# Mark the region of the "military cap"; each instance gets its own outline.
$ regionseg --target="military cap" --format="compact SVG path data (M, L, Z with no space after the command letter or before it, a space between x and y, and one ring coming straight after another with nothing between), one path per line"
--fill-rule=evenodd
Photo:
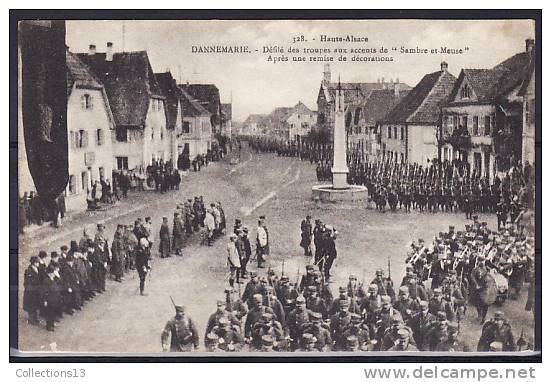
M50 254L50 256L52 259L60 257L59 256L59 255L56 251L52 251Z
M450 275L457 275L457 271L454 269L453 269L449 271Z
M31 256L30 261L31 264L36 263L40 262L39 261L39 258L36 256Z
M408 330L404 329L399 329L397 333L399 338L402 339L408 339L410 336L410 334Z
M67 251L69 249L67 245L62 245L60 248L61 251Z
M305 304L305 300L303 296L298 296L296 299L296 304L299 305L303 305Z
M234 290L234 288L230 286L229 286L225 288L225 293L232 293Z
M217 305L218 307L225 306L225 302L222 300L217 300Z
M280 283L285 283L289 282L289 277L284 275L284 277L283 275L280 279Z
M105 228L105 225L102 223L98 223L97 226L98 230L100 228Z
M235 224L237 224L241 223L241 219L240 218L236 218L235 220Z
M309 285L311 286L308 286L308 291L311 292L317 292L317 287L313 285Z
M447 321L447 317L445 312L441 311L437 312L437 320L440 321Z
M488 349L492 352L498 352L503 351L503 343L498 341L493 341L495 342L490 343L490 349Z
M345 306L349 306L349 302L348 299L343 299L339 300L339 306L343 307Z
M315 223L318 224L322 223L321 222L321 220L319 219L315 219Z
M414 269L413 265L412 265L408 263L406 266L406 271L408 270L412 270Z
M306 218L307 219L311 219L311 215L307 215Z
M494 314L494 319L498 319L503 320L504 318L505 317L503 312L501 311L496 311Z
M402 323L403 321L402 317L399 315L397 314L393 316L391 321L392 323L393 324Z
M455 228L453 225L449 225L449 231L453 231Z
M315 343L317 340L317 338L310 333L304 333L302 336L302 338L303 342L308 344Z
M306 265L306 270L314 270L314 266L315 265L310 264Z
M184 307L182 306L176 305L175 308L176 312L182 312L183 314L184 310Z
M478 215L474 215L473 217L473 221L479 220L477 219L479 218Z
M312 320L315 321L320 321L322 318L322 314L318 312L313 312L311 315Z
M341 286L340 288L339 286L339 293L346 293L347 291L347 289L346 288Z
M259 219L263 220L267 218L263 215L261 215L260 217L259 215Z
M229 321L227 317L223 316L218 320L219 325L224 326L228 325L229 323Z
M385 272L381 269L377 269L376 272L376 274L377 276L381 275L381 277L384 273Z
M356 313L351 313L350 315L351 321L356 322L360 322L361 320L361 315Z
M265 291L268 292L272 292L272 293L274 292L274 288L271 286L269 285L265 287Z
M242 231L245 233L248 233L249 231L248 227L242 227Z
M253 295L253 300L257 302L262 302L263 300L263 296L260 294L257 294Z
M448 323L448 332L451 333L457 333L459 330L459 326L455 321L454 323L453 321Z
M68 254L66 258L66 261L69 262L74 261L74 255L72 254Z
M358 338L356 336L350 335L352 336L348 336L346 339L348 345L357 345L358 343Z
M256 271L251 271L250 274L251 277L257 277L258 275Z
M442 289L440 288L435 288L433 291L434 295L441 295L442 293Z
M349 278L349 280L357 280L357 277L354 275L350 275Z
M384 296L381 296L381 303L383 304L387 303L385 304L389 304L391 303L391 299L390 296L386 295L382 295Z
M217 342L219 337L214 333L211 332L207 334L205 342L209 343L210 344Z
M429 304L427 301L423 300L419 302L420 309L421 308L428 308Z

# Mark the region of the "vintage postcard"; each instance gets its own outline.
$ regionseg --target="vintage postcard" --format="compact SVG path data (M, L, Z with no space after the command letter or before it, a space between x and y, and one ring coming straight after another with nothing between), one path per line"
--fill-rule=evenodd
M20 20L18 24L18 215L17 286L17 343L12 356L88 354L215 357L304 356L481 356L489 352L510 356L537 355L541 347L536 324L541 319L538 241L536 235L537 185L536 137L541 126L538 94L540 53L535 19L408 19L198 20Z

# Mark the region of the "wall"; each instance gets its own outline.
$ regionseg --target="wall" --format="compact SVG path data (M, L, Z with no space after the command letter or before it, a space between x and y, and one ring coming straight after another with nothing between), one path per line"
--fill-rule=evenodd
M424 166L427 166L427 160L431 160L438 157L438 146L436 138L436 126L413 125L409 125L407 130L408 138L408 161L411 163L418 163Z
M189 143L190 153L190 159L193 160L198 154L203 155L207 154L207 149L210 149L212 142L212 128L209 116L200 116L196 117L183 117L183 122L190 122L190 133L184 133L182 132L178 140L178 154L182 153L186 143Z
M522 146L522 163L528 162L534 165L535 157L535 124L536 120L535 109L535 73L532 73L531 79L528 85L525 96L523 98L523 123Z
M383 150L386 159L389 155L388 151L392 151L392 158L401 162L402 154L405 161L406 160L412 161L406 154L410 155L412 154L407 152L407 148L408 130L406 124L384 124L380 126L381 142L381 154L383 154ZM389 138L388 132L389 126L391 130L391 138ZM404 130L403 139L401 133L402 129ZM396 128L396 134L394 133Z
M100 180L100 169L102 169L104 179L111 182L111 178L114 161L112 154L112 144L111 133L112 127L102 93L100 90L80 89L75 85L68 100L67 116L69 153L69 170L70 180L66 190L66 206L68 211L86 210L87 206L86 201L87 193L91 186L93 181ZM84 131L88 134L85 147L79 147L75 141L79 131ZM90 95L92 102L92 107L87 109L82 104L82 98L85 94ZM102 131L101 145L98 145L97 136L98 128ZM83 179L82 173L86 174Z
M145 122L144 139L143 162L146 164L150 164L153 160L157 160L161 159L165 161L169 160L171 156L170 151L170 138L167 132L166 125L166 118L164 100L162 100L151 98Z

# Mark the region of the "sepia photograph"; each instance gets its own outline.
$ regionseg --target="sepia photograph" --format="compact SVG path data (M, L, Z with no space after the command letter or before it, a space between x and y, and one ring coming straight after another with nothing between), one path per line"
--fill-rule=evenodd
M530 17L494 17L428 19L400 16L382 18L235 19L192 17L185 19L118 19L123 14L113 11L113 19L90 17L54 17L18 19L15 32L17 102L15 146L17 150L15 212L10 223L16 235L16 253L9 255L13 277L11 326L17 338L9 350L12 357L117 356L236 358L280 357L368 357L430 357L541 356L541 229L538 222L541 168L536 157L541 126L541 46L537 11Z

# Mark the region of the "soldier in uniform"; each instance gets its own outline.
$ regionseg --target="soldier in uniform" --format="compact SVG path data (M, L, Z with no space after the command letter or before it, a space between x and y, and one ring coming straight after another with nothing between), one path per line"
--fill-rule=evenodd
M230 322L232 326L236 326L240 328L241 322L233 314L233 313L227 310L225 301L219 300L217 303L217 310L209 316L205 333L205 336L212 331L215 326L217 326L221 318L226 318Z
M241 298L243 302L246 302L249 309L253 306L253 296L257 294L261 294L262 296L263 291L263 287L262 287L258 278L258 275L256 271L253 271L249 273L251 278L247 284L246 283L245 289Z
M462 342L459 341L457 337L459 332L459 327L457 323L453 322L448 322L447 330L448 336L446 340L436 345L435 351L444 352L468 352L470 351L469 347Z
M281 323L285 327L286 324L285 313L282 303L278 300L274 293L274 288L268 285L265 289L264 294L264 299L263 304L266 306L271 308L275 315L275 319Z
M115 277L115 281L121 282L124 274L124 263L126 255L125 247L123 237L123 226L119 224L117 227L111 247L111 265L110 270L111 274Z
M391 301L395 301L395 292L393 288L393 284L391 278L384 278L384 271L381 269L376 269L376 277L371 281L370 285L373 284L377 285L379 295L383 296L384 295L388 295L391 299Z
M175 317L168 321L161 335L161 339L162 347L164 352L170 351L171 352L188 352L198 348L199 344L199 336L195 325L191 319L185 315L184 307L180 306L175 306L176 313ZM168 341L170 335L170 346Z
M316 285L310 285L307 290L306 303L306 307L308 310L322 314L323 319L326 319L328 316L327 308L323 300L318 295L318 291Z
M296 349L299 345L299 341L302 335L304 330L309 326L311 318L312 312L308 311L306 307L306 302L303 296L296 297L296 307L292 310L288 316L287 323L288 328L290 337L292 341L291 347Z
M287 340L285 336L285 332L282 325L279 321L275 320L273 314L265 312L261 317L254 325L252 329L252 337L251 344L257 349L261 347L262 337L266 335L270 335L274 340L278 351L284 351L287 347Z
M262 294L255 294L253 297L253 305L250 309L247 315L244 328L244 333L246 338L250 338L252 335L254 325L261 319L263 314L267 313L273 315L273 310L269 307L263 305L263 298Z
M488 270L485 264L485 259L484 255L477 255L477 261L476 266L471 273L470 284L471 288L471 292L474 297L473 301L476 306L478 317L481 321L481 325L485 322L486 316L488 309L488 304L484 301L483 297L488 287L486 283L486 278L488 274Z
M331 336L333 340L336 344L341 344L344 340L343 334L350 324L351 320L351 315L349 311L349 305L348 300L340 300L340 308L339 312L330 317L330 330Z
M246 268L249 261L252 255L251 243L248 237L248 231L249 233L248 227L244 226L240 235L241 249L242 247L243 253L239 255L241 255L241 277L246 278L248 277Z
M352 336L356 337L358 344L359 350L366 351L371 350L372 345L369 330L364 327L362 319L360 314L354 313L350 313L350 324L341 337L341 342L335 344L336 350L345 350L346 344L342 342L342 340L346 339Z
M301 223L301 240L300 245L304 250L304 256L312 256L311 246L312 234L312 228L311 217L309 214Z
M409 287L404 285L399 288L398 298L395 302L393 306L397 311L399 311L403 318L407 321L411 318L414 313L418 312L420 308L419 303L421 300L418 298L414 300L409 295Z
M445 312L448 321L454 320L455 314L452 304L448 301L443 298L442 288L437 288L433 290L433 295L429 302L429 312L436 316L440 312Z
M410 334L410 343L414 342L412 330L404 324L403 318L397 315L392 319L392 325L386 329L383 335L382 340L379 347L379 350L385 350L385 351L389 349L396 344L400 337L399 331L406 329Z
M279 287L276 290L278 300L282 303L286 317L290 313L293 308L295 300L299 295L295 287L291 286L289 283L289 276L283 275L280 279Z
M218 323L205 337L205 346L208 341L208 334L215 334L218 338L218 348L223 351L230 352L234 352L239 351L242 347L244 343L244 339L240 333L240 326L230 325L230 321L225 317L221 317L218 321Z
M448 322L445 312L438 312L436 322L430 327L425 336L421 350L430 351L435 351L438 345L448 339L447 328Z
M318 352L319 350L317 347L317 339L313 334L309 333L305 333L302 335L301 342L301 347L295 350L297 352Z
M171 257L171 237L168 219L167 217L163 217L162 222L159 233L160 237L159 249L160 257L162 258Z
M400 329L398 332L398 339L395 345L389 348L388 351L398 351L402 352L405 351L409 352L414 351L416 352L420 350L414 345L410 342L411 337L410 334L407 329Z
M480 351L489 351L491 343L496 341L503 343L503 351L515 351L515 343L514 338L510 324L506 321L503 312L497 311L494 315L494 319L485 323L482 329L482 333L478 343L477 350Z
M313 335L316 339L316 347L318 351L323 352L330 351L332 344L332 339L329 330L323 322L321 313L313 312L311 316L312 323L304 330L304 333L309 333Z
M152 269L149 263L150 256L149 243L146 238L141 238L139 242L139 247L136 251L136 257L135 262L137 272L138 272L140 283L139 285L140 295L145 296L147 295L144 293L145 285L145 280L147 275Z
M258 224L256 238L256 248L257 264L258 268L264 268L264 264L268 255L269 251L268 233L265 227L263 219L259 219Z
M226 311L230 312L240 323L242 318L246 317L248 310L245 304L241 300L240 298L235 298L236 292L233 287L226 287L225 290L226 299L225 300L225 307Z

